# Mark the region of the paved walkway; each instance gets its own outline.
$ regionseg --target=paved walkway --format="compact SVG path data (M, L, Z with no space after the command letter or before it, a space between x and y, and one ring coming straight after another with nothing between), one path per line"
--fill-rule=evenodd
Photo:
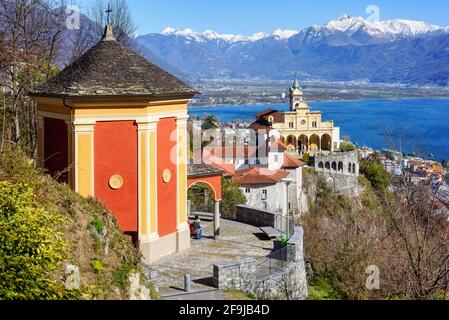
M201 301L217 301L230 300L232 299L223 292L224 291L216 290L209 290L209 291L187 294L183 294L165 297L164 300L180 300Z
M219 242L207 237L212 235L213 231L213 223L207 222L201 222L206 231L206 237L201 241L193 240L191 249L185 252L171 255L162 259L152 266L158 273L156 284L159 288L162 295L169 293L182 292L183 287L184 275L187 273L191 275L193 290L203 290L212 288L213 264L234 261L244 258L252 258L263 262L273 249L273 243L262 234L259 228L232 221L222 220L221 225L221 236Z

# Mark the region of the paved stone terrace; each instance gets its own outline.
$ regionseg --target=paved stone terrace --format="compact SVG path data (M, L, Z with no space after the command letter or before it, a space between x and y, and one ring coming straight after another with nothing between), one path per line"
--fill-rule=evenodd
M159 273L155 284L160 288L161 294L174 293L179 289L183 289L184 274L189 273L192 279L192 289L199 290L210 289L212 284L213 268L213 264L238 260L244 258L252 258L261 262L265 260L272 250L273 246L272 241L268 239L261 233L260 229L249 225L227 220L221 220L221 236L218 242L210 238L213 233L213 223L209 222L201 222L202 226L205 227L206 237L201 240L192 240L192 246L190 250L163 258L151 267Z

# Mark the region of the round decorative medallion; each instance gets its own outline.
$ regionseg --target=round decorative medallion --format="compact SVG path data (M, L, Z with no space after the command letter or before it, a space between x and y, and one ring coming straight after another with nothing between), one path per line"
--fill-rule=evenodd
M306 121L304 120L302 120L301 124L304 125L306 124Z
M163 171L162 178L165 183L169 183L171 181L172 175L170 170L168 169L166 169Z
M124 184L124 182L123 178L119 175L115 175L111 177L109 181L109 185L112 189L117 190L122 188Z

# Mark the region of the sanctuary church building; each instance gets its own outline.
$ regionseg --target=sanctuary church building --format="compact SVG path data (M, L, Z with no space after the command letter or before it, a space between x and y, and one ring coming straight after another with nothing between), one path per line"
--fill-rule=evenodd
M102 40L79 59L46 84L31 93L38 106L38 150L44 166L53 174L68 172L59 178L84 197L96 197L111 210L123 232L131 236L138 245L146 263L151 263L166 255L188 249L190 245L190 232L187 219L187 103L198 92L176 78L125 47L114 38L111 26L107 26Z
M257 121L250 126L256 130L276 130L280 133L281 139L286 146L289 152L295 152L302 153L307 152L311 153L324 152L335 152L339 150L340 146L340 128L334 126L333 121L322 121L322 112L316 111L312 111L303 98L303 92L296 78L290 90L290 112L282 112L275 110L266 110L256 115Z

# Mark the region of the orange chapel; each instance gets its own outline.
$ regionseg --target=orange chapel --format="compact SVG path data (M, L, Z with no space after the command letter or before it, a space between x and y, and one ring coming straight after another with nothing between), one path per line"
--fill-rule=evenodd
M38 106L38 145L39 155L45 168L52 174L68 172L60 176L60 180L85 197L96 197L113 212L122 231L131 236L138 245L146 263L153 263L163 256L188 249L190 245L190 232L187 219L187 105L197 92L186 84L122 45L114 38L112 27L108 26L101 41L57 76L31 94Z

